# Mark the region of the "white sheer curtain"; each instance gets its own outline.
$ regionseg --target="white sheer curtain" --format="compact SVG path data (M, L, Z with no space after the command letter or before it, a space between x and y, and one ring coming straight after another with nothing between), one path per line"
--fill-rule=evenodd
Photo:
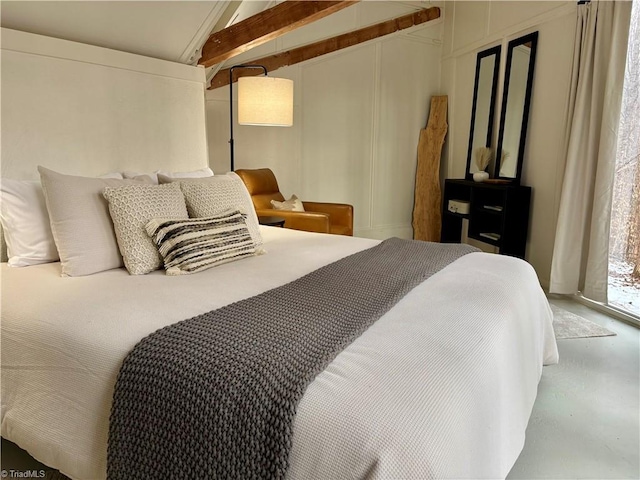
M587 297L600 302L607 302L607 290L609 229L617 136L623 85L630 16L632 3L628 1L595 1L579 6L569 104L567 154L552 263L550 293L571 294L581 292Z

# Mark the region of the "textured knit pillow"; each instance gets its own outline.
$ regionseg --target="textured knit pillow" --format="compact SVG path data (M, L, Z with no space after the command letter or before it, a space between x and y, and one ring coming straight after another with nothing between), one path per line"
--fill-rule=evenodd
M153 219L147 223L146 228L147 232L157 246L160 253L163 258L167 275L179 275L195 273L219 265L264 252L260 249L256 249L243 216L238 210L229 210L213 216L203 218L184 220Z
M159 217L181 219L187 219L188 215L183 195L178 184L167 184L165 185L129 185L117 188L105 188L104 197L109 201L109 209L114 226L118 244L126 267L130 274L136 275L148 273L161 267L162 261L157 249L147 234L145 227L149 220Z
M52 233L44 196L40 182L34 181L23 181L8 179L0 179L0 192L2 199L0 206L0 220L7 246L8 262L10 266L19 267L54 262L59 259L58 253Z
M61 174L43 167L39 165L38 169L45 198L53 236L60 258L63 276L76 276L87 275L106 270L122 267L123 263L118 247L107 203L102 194L105 187L117 187L125 185L142 185L141 181L121 179L81 177Z
M292 195L290 199L280 202L281 201L272 200L270 202L274 209L278 210L289 211L293 211L304 212L305 210L302 202L296 195Z
M237 174L231 172L224 175L217 175L212 177L195 179L180 179L179 182L186 201L188 211L191 218L209 217L230 209L239 210L245 217L247 226L256 245L260 245L263 243L259 227L258 219L250 195L241 179ZM159 176L161 183L163 179Z

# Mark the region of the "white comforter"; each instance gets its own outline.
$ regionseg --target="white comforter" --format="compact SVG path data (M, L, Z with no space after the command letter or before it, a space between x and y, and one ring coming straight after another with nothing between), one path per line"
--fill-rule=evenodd
M300 403L294 426L289 478L505 478L523 446L525 430L534 401L543 363L557 362L557 351L551 324L552 314L532 268L520 259L474 252L461 258L416 288L343 352L311 384ZM58 263L21 268L2 267L2 436L18 444L36 458L75 479L104 478L106 469L106 447L112 390L121 361L141 338L161 327L284 284L336 259L377 244L372 240L300 232L262 226L267 254L224 265L192 276L166 277L161 271L144 276L129 276L123 268L85 277L61 278Z

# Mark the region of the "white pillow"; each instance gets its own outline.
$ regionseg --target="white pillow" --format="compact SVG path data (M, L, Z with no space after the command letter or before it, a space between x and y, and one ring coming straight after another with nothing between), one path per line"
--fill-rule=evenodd
M232 171L224 175L217 175L209 178L189 179L179 180L180 186L184 195L190 218L210 217L230 209L239 210L245 217L247 226L256 245L260 245L263 243L259 227L258 219L250 195L240 177ZM163 182L163 177L159 176L160 181Z
M260 249L257 250L242 214L237 210L229 210L212 217L182 220L170 219L152 219L146 226L146 230L153 240L163 258L167 275L179 275L195 273L212 267L264 252Z
M114 187L132 184L142 184L136 180L81 177L61 174L38 165L53 236L60 258L63 276L81 276L121 267L123 263L118 247L112 222L109 214L107 201L102 194L105 187Z
M162 259L156 247L146 231L145 225L154 218L188 219L187 208L179 184L173 183L164 185L128 185L115 188L108 187L104 189L104 197L109 201L109 209L114 226L119 247L126 267L130 274L134 275L145 274L162 267Z
M111 172L103 175L101 175L97 178L103 178L118 179L122 179L124 178L121 172Z
M51 230L49 218L41 185L36 181L22 181L2 178L0 182L0 192L2 197L0 207L0 220L2 224L4 236L7 245L8 265L15 267L20 267L58 261L59 257Z
M202 178L214 176L214 172L208 167L193 171L183 172L171 172L160 170L157 173L173 178Z
M292 195L290 199L282 202L274 200L270 202L274 209L278 210L287 211L293 211L304 212L305 210L302 201L297 198L299 197Z
M139 172L127 171L123 172L124 178L137 179L142 176L147 176L152 179L154 184L162 183L158 181L158 174L160 174L173 179L176 178L200 178L213 176L214 172L208 167L198 170L186 172L172 172L161 170L157 170L154 172Z

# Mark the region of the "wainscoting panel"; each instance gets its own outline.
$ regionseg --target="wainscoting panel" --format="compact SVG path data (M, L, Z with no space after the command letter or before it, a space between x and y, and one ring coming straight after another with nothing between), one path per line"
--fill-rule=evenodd
M302 100L304 107L302 115L302 189L305 193L305 199L320 200L329 198L333 201L351 203L355 209L354 228L362 228L369 225L371 164L375 105L376 67L376 45L370 45L334 56L324 61L303 67L302 81L303 85Z
M520 2L447 2L445 6L445 18L448 29L444 36L442 82L443 92L449 95L450 104L449 135L446 151L449 178L463 178L465 171L474 82L474 71L477 52L498 45L502 46L502 63L498 88L498 110L502 93L507 44L510 40L532 31L539 31L539 39L522 181L533 188L527 254L527 259L534 267L543 286L548 286L557 218L559 196L564 168L565 124L576 22L576 2L546 2L524 1ZM475 3L488 5L488 15L481 19L478 12L482 7ZM494 147L497 142L499 109L494 122Z
M354 233L358 236L383 239L391 236L412 237L411 218L418 137L427 120L429 100L432 95L441 94L440 67L443 20L438 20L426 26L391 35L269 73L270 76L294 79L294 124L291 128L235 126L236 168L271 168L277 177L281 191L286 196L294 194L305 200L351 203L354 207ZM229 163L228 142L229 135L228 87L207 92L207 124L210 165L217 174L227 172ZM363 2L333 16L332 31L345 31L379 21L389 15L399 16L416 9L401 3L378 5L374 2ZM313 28L270 42L267 48L274 53L303 40L314 41L322 33ZM234 60L251 62L246 54Z
M379 107L373 161L372 216L371 227L375 229L388 226L400 225L411 226L418 141L420 131L426 124L431 96L439 93L440 64L439 60L440 52L439 48L425 49L425 45L406 38L398 38L379 45L380 69L378 96Z

